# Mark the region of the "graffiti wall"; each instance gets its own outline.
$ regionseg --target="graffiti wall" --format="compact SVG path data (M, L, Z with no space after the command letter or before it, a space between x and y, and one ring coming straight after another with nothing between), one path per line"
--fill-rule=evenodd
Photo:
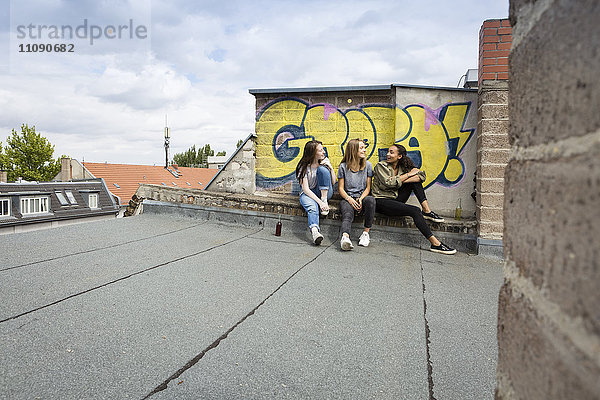
M295 168L302 155L302 150L306 142L315 139L322 142L329 158L336 169L341 161L347 141L354 138L361 138L367 144L367 156L373 165L384 159L389 146L394 143L402 144L407 150L409 156L419 168L426 172L427 180L423 183L427 190L449 190L464 182L468 192L472 186L475 157L474 150L466 154L465 149L474 136L476 120L473 100L476 106L476 93L469 99L447 99L440 104L440 96L421 96L421 100L409 95L411 103L397 104L402 100L397 97L395 102L374 104L368 103L345 107L333 105L343 103L338 100L329 102L311 102L309 97L280 97L269 101L257 110L256 125L256 188L266 190L286 186L295 181Z

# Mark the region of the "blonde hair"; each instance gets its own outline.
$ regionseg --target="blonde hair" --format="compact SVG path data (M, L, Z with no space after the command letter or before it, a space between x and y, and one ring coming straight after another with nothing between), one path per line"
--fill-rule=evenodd
M366 166L366 158L359 158L358 154L360 143L363 142L359 139L352 139L347 143L346 147L342 162L345 162L347 168L354 171L363 170Z

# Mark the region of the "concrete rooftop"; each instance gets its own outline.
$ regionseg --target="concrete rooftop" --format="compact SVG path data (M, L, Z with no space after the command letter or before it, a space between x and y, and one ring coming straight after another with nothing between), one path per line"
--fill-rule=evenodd
M336 236L329 235L320 247L310 245L305 231L283 226L283 236L275 237L273 228L249 219L247 224L218 222L215 218L193 218L147 213L138 216L3 236L0 255L0 399L144 399L368 399L492 399L495 384L497 299L502 279L502 261L461 253L450 257L374 238L370 247L341 252Z

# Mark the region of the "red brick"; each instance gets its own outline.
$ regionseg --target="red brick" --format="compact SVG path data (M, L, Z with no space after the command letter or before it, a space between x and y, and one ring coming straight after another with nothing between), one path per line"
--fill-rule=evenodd
M512 35L502 35L501 37L500 35L501 42L512 42Z
M483 36L496 35L498 34L498 29L494 28L486 28L482 30Z
M499 50L495 51L490 51L484 52L484 57L508 57L510 52L511 51L505 50Z
M499 65L508 65L508 58L506 57L502 57L504 58L499 58L495 59L497 60L496 64Z
M498 73L497 75L497 79L502 80L508 80L509 78L509 74L507 73Z
M500 42L500 37L496 35L493 35L489 36L484 36L482 42L485 43L491 43L491 42L495 43Z
M497 33L501 35L511 34L512 32L512 28L508 27L510 28L501 28L497 29Z
M484 58L482 63L479 63L485 66L486 65L496 65L496 58Z
M513 42L507 42L503 43L498 43L497 45L497 49L500 50L510 50L512 43Z
M484 21L483 26L485 28L499 28L501 25L501 21L499 20L486 20L488 21Z
M482 47L482 48L484 51L489 50L496 50L497 48L497 44L495 43L484 43Z
M484 73L489 72L508 72L508 65L487 65L483 67L483 71Z
M496 74L494 73L484 73L481 75L481 79L484 80L495 80L496 78Z
M509 27L511 26L510 23L509 19L505 19L501 21L501 26L504 27Z

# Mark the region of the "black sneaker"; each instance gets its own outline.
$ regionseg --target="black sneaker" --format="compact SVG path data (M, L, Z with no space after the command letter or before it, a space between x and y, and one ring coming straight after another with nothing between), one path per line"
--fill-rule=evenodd
M439 223L444 222L444 218L432 211L431 211L428 213L422 212L424 218L430 220L434 222L438 222Z
M430 251L438 253L450 255L454 254L458 251L457 250L450 247L441 242L439 246L435 246L432 244L430 248Z

